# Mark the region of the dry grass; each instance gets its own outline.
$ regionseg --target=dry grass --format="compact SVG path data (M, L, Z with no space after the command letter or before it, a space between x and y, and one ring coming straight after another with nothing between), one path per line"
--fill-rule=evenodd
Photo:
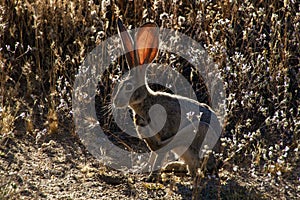
M150 19L155 21L161 27L177 29L201 43L219 66L226 89L226 123L223 141L225 148L224 157L226 170L230 171L230 175L223 172L223 184L240 173L245 173L262 181L260 186L251 183L250 178L248 187L252 187L261 192L266 198L276 198L267 190L258 187L266 187L278 192L275 197L296 198L299 193L300 165L300 86L299 50L300 36L300 24L299 5L293 1L248 1L194 1L163 1L159 0L145 1L112 1L74 0L70 1L58 0L32 1L7 0L0 3L0 65L1 69L0 80L0 140L30 134L38 139L43 135L67 133L75 135L71 109L71 99L72 87L77 71L86 54L102 41L116 33L115 19L120 16L126 25L138 26ZM104 106L110 101L109 94L112 88L101 89L105 85L110 85L110 76L121 72L114 70L107 72L107 76L100 87L100 95L106 97L101 101ZM110 119L100 121L110 133L117 128L110 123ZM277 189L280 185L287 182L290 187ZM164 56L165 62L169 62L168 56ZM201 87L197 93L203 94ZM179 57L175 62L181 62Z

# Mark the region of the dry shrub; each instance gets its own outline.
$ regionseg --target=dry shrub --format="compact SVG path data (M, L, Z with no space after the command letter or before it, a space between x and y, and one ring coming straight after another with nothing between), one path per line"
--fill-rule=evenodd
M115 19L120 15L125 24L137 27L149 19L153 20L163 27L179 30L201 43L219 66L226 89L226 123L223 141L226 150L223 159L232 164L247 168L254 174L264 173L280 181L283 176L295 177L299 173L300 93L299 84L300 76L299 61L300 25L299 6L293 1L182 1L107 1L79 0L65 1L61 0L33 1L6 0L1 2L0 13L0 54L1 74L0 97L1 101L0 110L1 117L0 128L2 136L13 133L26 131L35 134L44 129L50 132L74 132L71 110L71 95L73 82L77 69L87 53L103 40L116 33ZM111 77L122 72L109 70L100 85L101 106L110 102L109 93L112 88L101 90L105 86L111 86ZM112 133L115 127L110 124L110 118L102 121ZM169 62L169 55L161 54L161 62ZM209 102L209 96L200 101ZM202 95L206 91L198 88ZM175 62L181 63L180 57ZM192 80L194 83L201 80Z

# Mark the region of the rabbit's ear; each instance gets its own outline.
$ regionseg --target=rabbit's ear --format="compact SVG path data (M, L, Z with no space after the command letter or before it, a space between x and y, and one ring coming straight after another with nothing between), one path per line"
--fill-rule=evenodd
M136 35L135 42L135 47L139 65L147 64L152 62L156 56L158 51L159 41L159 29L155 23L147 23L142 26L139 29Z
M130 68L132 68L136 66L135 63L136 63L135 56L133 40L129 33L128 34L127 30L120 19L118 17L117 21L118 29L118 33L121 39L123 48L126 53L125 54L127 62Z

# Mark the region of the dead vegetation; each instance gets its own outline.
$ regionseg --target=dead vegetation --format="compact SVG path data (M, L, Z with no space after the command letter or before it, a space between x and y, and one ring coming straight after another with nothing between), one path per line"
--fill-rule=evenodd
M174 179L162 185L147 185L138 180L140 175L125 175L124 181L118 172L105 168L89 155L76 137L72 115L72 89L76 73L85 56L102 41L117 33L115 19L120 16L127 26L138 27L144 22L151 19L161 27L175 29L189 36L200 43L219 66L226 91L226 118L225 133L222 140L225 150L223 157L224 165L220 172L221 183L217 187L221 199L300 199L300 137L300 91L299 86L300 75L299 60L300 26L299 5L294 1L181 1L140 1L74 0L69 1L57 0L33 1L8 0L0 2L0 133L0 174L0 199L35 198L63 198L74 199L85 198L106 199L121 198L187 199L191 194L190 179L186 176L176 183ZM111 77L122 72L109 70L99 86L100 109L110 103ZM109 134L119 131L111 121L111 117L100 118L101 124ZM183 63L180 58L162 54L162 62ZM202 96L205 91L201 86L196 92ZM92 166L87 171L83 166ZM142 145L139 141L135 141L137 146ZM200 101L208 102L206 97ZM211 198L203 195L204 200ZM189 80L194 83L201 80Z

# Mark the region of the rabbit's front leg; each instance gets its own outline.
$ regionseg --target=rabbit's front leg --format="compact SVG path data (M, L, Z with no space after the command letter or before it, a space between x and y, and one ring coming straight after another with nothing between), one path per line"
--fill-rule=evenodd
M160 170L159 170L162 166L163 160L165 156L160 154L155 153L155 150L159 149L161 146L162 141L158 134L152 128L151 130L151 126L147 125L148 123L144 121L144 119L139 116L135 116L135 121L138 125L136 128L140 138L145 140L145 142L150 150L151 150L150 155L148 162L148 163L144 168L145 171L150 171L150 172L149 176L144 180L147 182L156 182L161 180L160 175Z
M151 171L149 175L145 180L145 181L150 182L157 182L161 181L161 175L160 177L161 171L161 170L164 158L165 158L165 154L158 154L153 151L151 151L149 160L149 164L151 168Z

